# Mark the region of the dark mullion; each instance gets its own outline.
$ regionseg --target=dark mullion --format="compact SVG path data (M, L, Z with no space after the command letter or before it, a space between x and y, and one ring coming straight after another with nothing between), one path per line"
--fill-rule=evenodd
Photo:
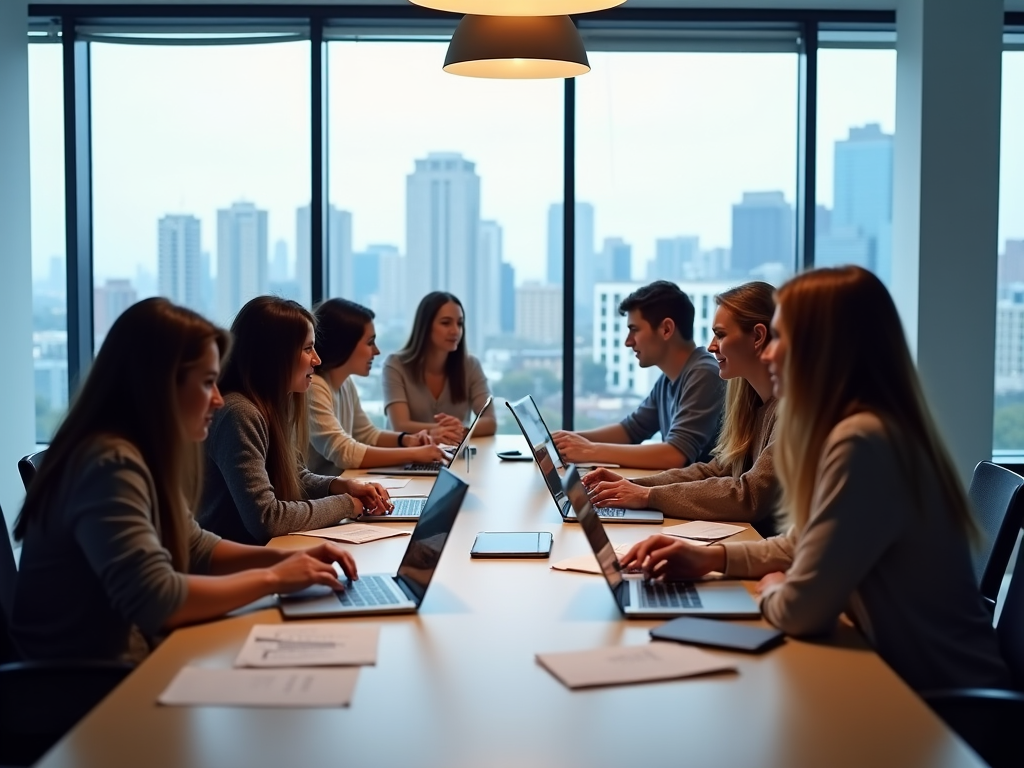
M798 62L798 122L796 220L796 270L813 268L815 260L816 178L817 74L818 28L816 21L803 24Z
M75 16L65 15L62 19L63 74L64 80L65 179L67 336L69 396L73 396L93 357L94 332L93 291L93 257L91 179L90 51L88 42L75 41Z
M575 90L575 79L568 77L565 81L564 100L563 254L563 348L562 423L563 429L571 430L574 424L575 334L574 312L575 306Z
M327 154L326 63L323 18L310 18L311 145L310 255L311 299L314 305L326 297L326 259L328 231L327 222Z

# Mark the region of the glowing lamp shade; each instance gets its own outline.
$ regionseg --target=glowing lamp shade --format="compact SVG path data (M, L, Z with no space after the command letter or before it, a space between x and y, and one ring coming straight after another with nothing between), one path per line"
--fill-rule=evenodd
M457 27L450 42L443 69L452 74L472 77L510 79L568 78L584 74L590 71L586 50L577 30L568 16L510 17L466 15Z
M567 15L586 13L611 8L622 4L626 0L410 0L415 4L423 7L462 14L481 15L516 16Z

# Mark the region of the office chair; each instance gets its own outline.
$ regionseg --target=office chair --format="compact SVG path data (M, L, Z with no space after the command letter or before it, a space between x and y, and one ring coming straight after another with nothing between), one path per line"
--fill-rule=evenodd
M87 660L19 661L9 631L9 622L17 573L10 537L5 522L0 537L0 668L0 766L27 766L33 764L103 698L133 670L132 665L121 662ZM5 520L0 509L0 523Z
M982 535L982 543L971 551L975 574L983 595L993 609L1019 531L1024 520L1024 477L989 461L982 461L975 467L968 495L973 509L975 520Z
M1002 655L1010 669L1018 690L978 689L951 689L922 692L922 698L993 768L1019 768L1024 765L1024 740L1020 727L1024 720L1024 666L1024 548L1017 559L1004 604L996 628Z
M18 463L18 469L24 486L27 491L46 454L46 448L35 453L24 456Z

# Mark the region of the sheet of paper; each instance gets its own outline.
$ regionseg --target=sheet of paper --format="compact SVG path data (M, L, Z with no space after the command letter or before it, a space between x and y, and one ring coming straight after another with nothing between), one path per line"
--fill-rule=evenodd
M304 666L369 665L376 664L379 629L378 625L327 623L287 623L283 624L258 624L253 627L235 662L235 667L281 667Z
M587 554L562 560L551 565L551 569L584 573L599 575L600 571L596 558L591 552ZM615 553L620 557L626 553L631 547L631 544L621 544L613 546Z
M676 537L706 541L714 541L729 537L744 530L743 526L734 525L704 521L694 521L664 528L659 533Z
M395 536L406 536L411 534L408 530L397 530L390 527L352 523L296 533L299 535L324 538L348 543L359 544Z
M576 652L537 654L536 660L569 689L636 683L682 678L736 669L736 665L728 660L689 646L663 642L652 642L645 645L612 647Z
M383 487L388 490L404 488L409 482L410 478L386 477L382 477L371 481L379 483Z
M297 707L349 707L360 667L297 669L213 669L194 667L184 667L160 695L157 702L165 705L178 706Z

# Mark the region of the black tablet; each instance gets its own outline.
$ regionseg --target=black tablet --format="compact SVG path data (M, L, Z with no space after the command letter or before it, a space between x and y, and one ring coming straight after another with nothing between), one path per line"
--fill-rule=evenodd
M681 617L650 629L650 637L657 640L664 640L757 653L762 652L782 642L785 634L780 630L740 625L724 621L693 617Z
M472 558L547 558L550 554L553 538L551 532L479 532L470 552Z

